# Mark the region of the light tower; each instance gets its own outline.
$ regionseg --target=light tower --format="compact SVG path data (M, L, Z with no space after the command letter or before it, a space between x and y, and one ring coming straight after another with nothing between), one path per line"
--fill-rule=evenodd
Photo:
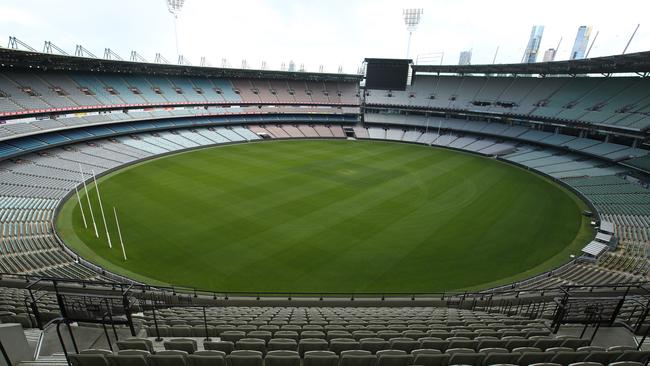
M406 27L409 33L409 35L407 47L406 58L408 58L410 53L410 46L412 34L416 29L421 19L423 13L423 9L419 8L413 8L409 9L403 9L403 16Z
M178 41L177 26L177 18L181 11L184 4L185 0L166 0L168 10L174 17L175 44L176 46L177 58L180 54L179 51Z

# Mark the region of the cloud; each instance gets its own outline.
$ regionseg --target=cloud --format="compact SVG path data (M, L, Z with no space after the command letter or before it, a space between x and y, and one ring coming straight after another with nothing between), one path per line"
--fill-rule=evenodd
M412 39L410 57L444 51L444 63L457 63L460 51L473 49L473 63L491 63L498 46L498 62L520 62L532 25L543 24L545 28L541 49L554 48L562 37L558 59L568 58L578 26L590 23L599 34L590 56L598 56L621 53L636 26L650 10L650 1L618 0L615 6L604 0L548 0L541 2L514 0L457 0L453 1L431 0L331 0L327 1L301 0L187 0L178 20L179 51L196 65L204 55L217 67L225 57L233 67L239 67L243 58L253 67L260 67L262 60L274 69L292 60L298 65L304 64L308 70L317 71L320 65L333 72L342 64L346 72L355 72L365 57L405 57L408 37L402 17L402 8L424 8L421 22ZM70 0L60 1L38 0L3 1L0 7L0 38L14 35L38 49L44 40L49 40L71 52L80 43L100 57L107 46L126 58L133 49L151 61L158 51L171 61L176 61L176 53L173 17L167 12L165 0L114 0L108 1ZM628 52L650 50L650 24L642 24Z

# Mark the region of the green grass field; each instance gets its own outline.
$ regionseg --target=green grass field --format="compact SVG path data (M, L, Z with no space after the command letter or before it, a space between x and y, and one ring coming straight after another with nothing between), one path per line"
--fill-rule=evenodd
M131 166L100 178L100 189L114 245L112 250L108 248L94 189L89 190L101 236L97 240L90 229L85 229L75 195L65 203L56 222L60 234L69 246L85 258L112 271L157 284L187 285L217 291L357 292L424 292L479 288L522 279L566 262L593 234L581 212L586 207L582 201L566 189L538 175L499 161L449 150L399 143L337 140L319 141L293 140L230 145L176 154ZM122 260L111 207L117 208L129 260ZM89 209L82 194L86 216Z

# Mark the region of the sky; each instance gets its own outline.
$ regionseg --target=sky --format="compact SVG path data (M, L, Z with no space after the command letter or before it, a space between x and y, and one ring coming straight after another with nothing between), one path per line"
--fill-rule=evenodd
M591 57L620 54L638 23L640 28L628 49L628 53L650 50L650 1L644 0L470 0L320 0L186 0L177 20L179 53L196 66L204 56L212 66L220 66L225 58L229 67L241 67L243 59L252 68L260 68L264 60L268 69L278 69L292 61L298 66L304 65L306 71L318 71L322 64L324 72L337 72L340 65L344 72L355 73L365 58L406 58L408 35L402 16L403 8L423 8L423 14L419 25L412 38L409 57L420 62L457 64L460 51L472 49L472 64L492 63L497 49L496 63L520 62L533 24L545 25L539 59L547 48L555 48L562 37L556 60L568 59L579 25L593 25L592 40L597 30L599 34L590 53ZM41 52L44 41L50 41L71 54L79 43L100 58L108 47L126 60L133 49L150 62L158 52L171 62L177 61L173 16L168 12L165 0L0 0L0 45L7 46L8 36L14 36Z

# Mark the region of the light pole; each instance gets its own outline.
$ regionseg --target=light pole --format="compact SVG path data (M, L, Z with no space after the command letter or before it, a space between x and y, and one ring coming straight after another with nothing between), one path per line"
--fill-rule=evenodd
M176 47L177 57L180 55L179 50L178 42L177 25L177 18L180 13L185 1L186 0L166 0L168 10L174 17L174 21L175 41Z
M410 53L410 46L412 34L416 29L421 19L423 13L423 9L419 8L413 8L409 9L403 9L403 16L406 27L409 33L409 35L407 47L406 58L408 58Z

